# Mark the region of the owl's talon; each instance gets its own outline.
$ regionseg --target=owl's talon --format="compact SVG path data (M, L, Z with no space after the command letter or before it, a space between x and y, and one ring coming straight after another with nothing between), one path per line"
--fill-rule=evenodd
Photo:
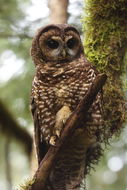
M58 137L59 139L61 132L60 130L56 130L56 134Z
M68 118L64 118L62 121L62 122L64 126L67 120L71 114L70 112L67 117Z
M57 136L59 138L60 138L62 130L64 129L65 124L71 113L71 111L69 107L69 106L66 105L64 106L57 112L56 117L56 122L54 128L53 134Z
M50 144L54 146L55 146L57 137L56 136L52 136L49 141Z

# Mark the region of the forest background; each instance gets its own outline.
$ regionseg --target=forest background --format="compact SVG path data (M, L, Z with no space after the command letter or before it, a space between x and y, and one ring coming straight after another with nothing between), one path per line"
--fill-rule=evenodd
M29 108L30 98L31 84L35 70L29 53L33 36L38 28L50 23L51 19L51 12L48 0L25 0L21 1L17 0L13 0L7 1L1 0L0 4L0 56L0 123L2 123L0 126L0 190L10 190L15 188L31 175L31 154L32 146L33 124ZM87 179L87 184L88 190L92 189L97 190L127 190L127 179L126 175L127 171L127 127L124 127L120 136L112 140L111 146L108 146L99 164L95 167L96 171L91 171L91 175ZM68 23L76 26L82 35L82 25L81 18L86 14L84 10L85 4L82 0L70 0L68 7ZM125 75L122 82L126 83L127 79ZM4 125L1 121L4 117ZM125 55L125 63L127 59Z

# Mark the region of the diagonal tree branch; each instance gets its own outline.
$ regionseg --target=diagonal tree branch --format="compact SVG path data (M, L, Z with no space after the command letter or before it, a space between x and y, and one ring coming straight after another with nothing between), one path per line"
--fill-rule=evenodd
M80 121L85 113L86 115L95 98L98 93L102 88L106 81L107 77L105 74L99 74L96 78L92 85L85 96L80 102L76 109L69 118L66 123L65 127L61 136L60 140L57 140L56 145L57 146L51 146L48 151L44 158L41 162L39 167L34 177L35 177L35 180L31 187L31 190L45 190L45 186L47 182L48 177L56 159L58 153L61 148L67 140L71 136L77 125L76 125L78 122L80 118ZM83 112L83 116L82 114Z

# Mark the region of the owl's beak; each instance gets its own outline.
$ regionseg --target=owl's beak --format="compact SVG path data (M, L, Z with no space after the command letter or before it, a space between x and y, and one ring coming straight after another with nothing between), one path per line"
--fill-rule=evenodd
M62 51L62 56L65 57L66 57L66 50L64 48Z

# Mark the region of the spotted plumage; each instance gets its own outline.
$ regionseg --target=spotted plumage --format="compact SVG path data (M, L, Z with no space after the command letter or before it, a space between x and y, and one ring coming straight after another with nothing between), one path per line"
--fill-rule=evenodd
M39 30L33 41L31 52L36 68L36 74L34 78L32 86L31 105L35 128L35 142L37 151L38 161L40 163L48 149L50 145L55 145L56 138L60 138L65 123L80 101L86 94L98 73L95 69L86 59L83 52L83 48L78 31L73 27L66 25L49 25ZM75 132L60 152L58 157L56 166L52 171L49 177L49 182L50 186L46 189L65 190L69 190L73 189L78 190L83 179L86 166L85 158L86 152L90 146L93 146L97 141L98 135L101 131L102 125L102 114L101 101L102 97L101 92L97 95L96 99L90 109L88 115L84 115L85 120L83 125L78 127Z

